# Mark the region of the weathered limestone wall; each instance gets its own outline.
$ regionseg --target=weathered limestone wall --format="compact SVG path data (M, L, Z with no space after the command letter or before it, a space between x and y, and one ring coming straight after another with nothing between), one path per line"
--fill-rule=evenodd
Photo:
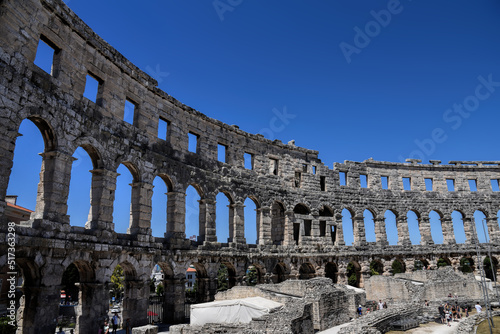
M383 276L373 276L365 282L366 293L369 300L382 300L391 303L415 302L421 304L426 300L430 301L437 300L444 300L451 294L461 299L469 299L476 300L482 298L481 284L475 279L473 274L463 274L459 272L455 272L451 267L444 267L437 270L428 270L409 273L397 274L393 277Z

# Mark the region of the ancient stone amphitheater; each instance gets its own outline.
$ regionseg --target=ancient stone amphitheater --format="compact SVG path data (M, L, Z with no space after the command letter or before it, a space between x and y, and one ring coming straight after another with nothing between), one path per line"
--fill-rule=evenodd
M375 259L386 275L390 275L393 262L398 260L406 271L412 271L417 262L434 269L441 258L458 270L462 258L475 256L477 234L474 229L474 211L484 213L494 256L499 254L499 226L497 220L500 198L489 182L500 179L500 162L460 162L424 164L416 160L400 163L374 161L335 163L331 170L318 159L318 152L249 133L211 118L183 104L157 88L157 82L126 59L97 35L60 0L0 0L0 191L1 239L7 239L6 195L20 123L27 118L37 125L45 141L36 208L29 221L16 225L15 261L24 280L22 304L19 313L20 333L48 333L54 331L59 305L62 273L71 263L75 264L80 274L80 300L76 325L81 333L96 333L99 319L108 311L109 283L113 268L119 263L124 269L126 282L123 318L131 318L134 325L146 324L150 275L154 265L159 263L165 275L167 312L164 320L175 324L185 319L185 271L191 263L197 269L200 301L214 300L217 272L221 262L228 267L232 285L242 283L248 266L257 267L259 281L265 283L324 276L345 284L348 263L352 263L360 286L370 274L370 265ZM73 226L66 211L74 152L79 146L86 150L93 162L90 213L85 227ZM133 175L130 224L127 234L115 233L113 215L117 168L122 163ZM151 233L151 204L153 180L159 175L168 187L167 219L164 238L153 237ZM199 193L199 234L197 242L185 238L185 192L191 184ZM217 240L215 225L216 195L221 191L230 199L229 240ZM257 244L247 244L244 232L243 202L249 198L257 205ZM33 64L40 39L55 50L50 74ZM439 213L444 235L444 244L434 244L430 231L429 213L433 210ZM396 216L398 245L388 245L384 216L387 209ZM421 238L421 245L411 245L406 215L410 210L417 215ZM345 245L342 228L342 212L346 208L352 216L354 242L352 246ZM456 244L451 216L453 210L461 213L466 243ZM366 242L363 213L367 208L374 217L376 242ZM87 74L97 79L99 86L95 103L83 97ZM126 100L135 104L133 124L123 121ZM166 140L157 137L159 121L168 125ZM1 242L0 268L7 263L7 244ZM218 162L217 145L226 146L226 162ZM197 138L197 152L188 151L188 134ZM244 154L251 154L252 168L245 168ZM426 190L425 179L432 179L433 191ZM477 183L477 192L469 189L469 179ZM411 190L403 188L403 178L411 182ZM485 254L487 244L478 244ZM450 181L455 185L452 192L447 185ZM366 188L359 180L366 180Z

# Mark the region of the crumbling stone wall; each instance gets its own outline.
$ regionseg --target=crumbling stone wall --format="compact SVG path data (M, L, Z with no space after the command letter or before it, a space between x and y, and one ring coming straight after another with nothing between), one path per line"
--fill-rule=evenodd
M349 262L356 262L361 286L370 275L369 263L375 259L382 263L385 274L391 274L391 262L399 258L411 272L415 260L426 259L431 269L436 268L438 259L445 256L456 270L461 257L475 255L474 210L481 210L485 214L493 255L498 256L499 228L496 215L500 201L499 193L492 190L490 180L500 180L499 162L459 162L423 164L415 160L399 163L373 161L335 163L332 169L322 163L316 151L266 139L213 119L185 105L157 88L157 82L134 65L97 35L60 0L3 0L0 4L0 238L6 239L7 225L5 196L10 180L15 148L21 122L28 119L39 128L44 139L44 146L36 206L30 220L16 227L16 262L25 279L22 304L19 314L21 333L54 332L62 272L73 262L79 270L84 301L78 311L77 332L95 332L108 307L108 282L113 269L118 263L125 268L127 284L124 315L131 318L134 326L145 324L150 271L157 262L163 268L166 278L166 322L184 321L184 283L186 269L193 263L199 273L200 299L207 302L215 297L216 276L220 263L227 263L234 267L233 281L242 285L249 265L258 267L261 284L323 275L342 283L347 282L346 269ZM85 228L72 226L67 205L74 151L79 147L85 149L92 161L91 207ZM121 163L133 174L130 225L126 234L115 233L113 216L117 169ZM167 220L164 239L151 236L151 201L155 176L161 176L168 188ZM200 195L199 237L195 243L185 238L185 190L193 184ZM230 199L230 240L217 240L215 222L216 196L221 191ZM256 203L258 238L257 245L248 245L244 232L243 203L248 197ZM47 42L54 50L52 70L49 74L34 64L39 40ZM430 235L428 214L432 209L439 213L445 234L444 245L435 245ZM410 209L417 213L422 240L420 245L410 245L406 215ZM467 240L465 244L456 245L450 217L453 210L461 211ZM398 233L398 245L388 245L384 214L387 209L395 213ZM354 230L354 246L345 246L342 225L342 209L351 211ZM366 243L363 213L366 208L374 214L376 243ZM83 97L86 77L89 73L100 82L95 102ZM133 124L124 121L124 106L126 99L135 103ZM167 140L157 138L159 120L168 122ZM226 162L217 161L217 144L228 145ZM189 152L188 133L197 135L197 152ZM7 262L7 246L0 243L0 267ZM253 169L244 169L244 153L253 154ZM446 191L446 179L455 179L455 191ZM424 187L426 177L434 181L434 190L426 191ZM412 190L403 190L403 176L411 179ZM477 180L477 192L467 189L468 179ZM382 189L381 176L388 176L389 189ZM362 189L359 179L366 174L368 186ZM339 182L344 172L347 179L346 186ZM484 255L487 247L481 243L480 248Z
M481 283L476 280L473 274L464 274L460 272L456 272L450 267L443 267L437 270L428 270L410 273L397 274L393 277L381 276L372 276L369 280L365 281L367 299L374 300L383 300L392 303L400 303L415 302L421 304L426 300L430 301L447 299L449 294L456 296L461 299L469 299L476 300L482 298Z

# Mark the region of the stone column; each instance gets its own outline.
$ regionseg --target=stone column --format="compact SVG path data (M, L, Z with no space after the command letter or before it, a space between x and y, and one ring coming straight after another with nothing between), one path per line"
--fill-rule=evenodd
M203 199L199 201L200 205L199 216L200 214L200 237L199 242L217 242L216 229L216 202L211 199Z
M260 216L260 225L258 225L259 232L258 233L258 245L271 245L273 244L271 232L272 216L271 217L272 212L270 207L262 207L261 209L257 209L257 215Z
M230 222L229 227L229 237L228 242L231 243L242 244L246 244L246 240L244 234L244 208L245 206L241 203L229 204L229 218Z
M131 184L132 190L130 223L127 232L128 234L137 235L144 235L151 236L151 218L152 206L151 202L153 193L153 185L145 182L135 182Z
M16 131L9 131L4 127L2 132L2 136L0 136L0 155L2 158L0 162L0 200L0 217L2 217L5 210L6 204L4 200L7 193L7 188L9 183L11 171L13 164L16 137L22 135Z
M398 233L398 245L409 246L411 245L411 241L410 239L408 226L407 217L405 216L401 216L396 218L396 221Z
M163 321L170 324L183 323L185 319L185 277L181 277L177 278L168 278L164 279L165 290L164 309L164 317Z
M148 321L147 316L147 312L149 301L149 284L139 280L127 280L123 283L125 284L122 312L122 320L125 319L130 318L132 327L136 327L146 325Z
M445 217L441 218L441 223L443 234L443 243L446 244L456 244L456 242L453 225L451 217Z
M379 218L374 218L375 231L376 239L376 244L379 246L383 246L388 245L387 234L386 229L385 220L384 216Z
M488 231L488 234L490 238L490 242L493 243L498 243L500 240L500 231L497 219L497 217L488 217L490 218L486 218L486 223Z
M77 322L76 320L78 333L97 333L102 322L107 315L109 304L109 290L106 284L100 283L76 283L79 288L79 302L76 313L78 317Z
M165 238L171 242L175 243L175 240L183 240L186 238L185 231L185 204L186 206L185 200L186 196L184 192L167 192L167 220Z
M466 244L474 244L478 242L478 239L476 230L475 225L474 227L475 222L473 217L463 217L464 230L466 238Z
M23 286L23 296L21 302L21 306L24 310L18 317L18 324L19 326L16 333L25 333L29 334L44 333L55 333L59 311L60 297L60 291L63 286L57 285L55 286L41 286L37 287L29 286Z
M40 175L40 181L38 185L37 201L35 211L30 218L34 220L33 227L37 227L41 224L48 228L47 221L60 223L51 227L62 228L63 224L68 227L64 228L69 230L69 217L67 214L67 204L71 174L72 163L75 159L70 155L65 153L54 151L39 154L42 156L42 165Z
M119 174L115 172L104 169L95 169L91 171L92 175L91 196L91 205L87 222L85 226L87 229L114 231L113 214L113 208L116 186L116 179Z
M366 240L364 222L364 217L362 216L354 216L352 219L354 223L353 226L354 237L354 241L353 245L356 246L361 246L366 245Z
M290 211L285 211L284 233L284 235L283 245L289 246L293 246L295 245L295 241L293 237L294 227L293 228L294 219L294 215L293 211L289 210Z
M430 218L428 217L422 217L418 219L419 225L419 229L421 236L421 245L433 245L434 243L432 239L430 228Z
M339 213L335 215L336 240L335 245L336 246L345 246L345 243L343 234L342 219L342 215Z

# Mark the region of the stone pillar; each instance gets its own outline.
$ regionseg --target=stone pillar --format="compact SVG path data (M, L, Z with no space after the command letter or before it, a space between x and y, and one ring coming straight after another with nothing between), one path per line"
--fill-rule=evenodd
M441 218L441 223L443 234L443 243L446 244L456 244L456 242L453 225L451 217L445 217Z
M228 242L231 243L242 244L246 244L246 240L244 234L244 208L245 206L241 203L229 204L229 218L230 222L229 227L229 237Z
M491 244L492 243L498 243L500 240L500 231L497 219L497 217L490 217L486 218L486 223Z
M72 163L76 159L65 153L54 151L39 154L42 156L42 165L40 175L40 181L38 185L37 201L35 211L31 216L34 221L33 227L37 227L41 224L46 225L46 221L55 222L60 224L52 227L61 228L64 224L69 231L69 217L67 214L67 203L69 191Z
M289 246L293 246L295 245L295 241L293 237L294 227L293 228L294 218L294 212L290 210L285 212L284 232L284 236L283 245Z
M342 215L339 213L335 215L336 240L335 245L336 246L345 246L345 243L343 234L342 219Z
M376 244L379 246L383 246L388 245L387 234L386 229L385 220L384 216L379 218L374 218L375 231L376 239Z
M411 241L410 239L408 226L407 217L405 216L401 216L396 218L396 221L398 233L398 245L409 246L411 245Z
M199 242L217 242L216 229L216 202L211 199L203 199L199 201L200 205L199 216L200 214L200 237Z
M122 312L122 320L125 319L130 318L132 327L142 326L148 324L147 312L149 301L149 285L145 282L137 280L125 280L124 285L125 285Z
M128 234L137 235L146 235L151 236L151 218L152 206L151 202L153 193L153 185L145 182L135 182L130 185L132 186L131 211L129 228L127 231Z
M361 246L366 245L366 240L364 222L364 217L362 216L355 216L352 218L354 225L353 223L354 241L353 245L356 246Z
M182 276L178 278L168 278L164 279L165 290L164 309L164 317L163 321L170 324L183 323L185 320L185 278L186 277Z
M260 225L258 225L259 232L258 233L258 245L271 245L273 244L271 232L272 216L271 217L272 212L270 207L262 207L261 209L257 209L257 216L260 216Z
M474 244L478 242L478 239L475 226L474 227L475 222L473 217L463 217L464 230L466 238L465 244Z
M115 172L103 169L95 169L91 171L92 175L91 196L91 205L87 222L85 226L87 229L114 231L113 214L113 205L115 196L116 184L116 179L119 174Z
M428 217L422 217L418 219L419 225L419 229L421 236L421 245L433 245L434 243L432 239L430 228L430 218Z
M29 334L44 333L55 333L57 324L57 318L59 313L60 293L62 286L57 285L55 286L41 286L37 287L29 286L23 286L22 290L24 295L21 299L21 306L23 310L17 319L18 321L18 328L16 333L25 333Z
M185 200L186 196L184 192L167 192L167 220L165 238L171 242L175 243L174 240L183 240L186 238L185 231Z
M7 193L7 189L9 182L11 171L13 164L14 153L16 137L22 135L16 131L8 131L4 126L2 129L2 136L0 136L0 155L2 158L0 162L0 217L2 217L5 210L6 204L4 200Z
M105 317L107 316L109 304L109 290L106 284L100 283L76 283L79 287L79 303L76 307L77 311L76 313L78 318L76 319L78 333L97 333Z

